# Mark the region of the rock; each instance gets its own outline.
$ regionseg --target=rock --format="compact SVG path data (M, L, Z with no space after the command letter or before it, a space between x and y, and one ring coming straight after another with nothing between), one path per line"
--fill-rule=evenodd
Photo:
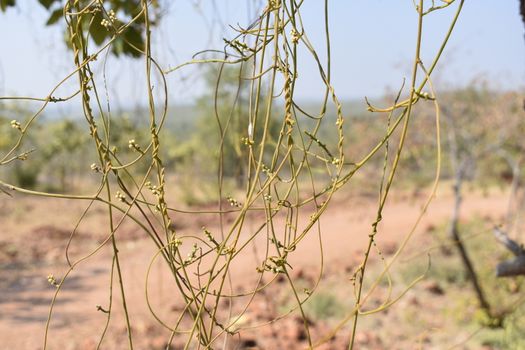
M254 302L251 304L249 309L250 311L251 319L256 320L264 320L269 321L275 318L275 313L272 308L266 301L262 300L257 300L259 301Z
M398 244L395 242L387 242L383 244L382 243L381 249L382 247L382 253L385 255L391 255L395 253L398 249Z
M79 349L82 350L94 350L97 348L97 344L93 338L86 338L81 344Z
M286 276L282 273L278 273L275 279L275 281L276 283L281 284L285 282L286 280Z
M422 284L423 289L431 293L432 294L439 295L443 295L444 293L444 291L439 284L435 281L428 281Z
M297 267L292 273L292 280L302 280L309 284L309 285L313 285L318 277L318 275L315 275L314 269L313 268L309 270L306 269L301 267Z
M430 233L432 233L436 231L436 226L433 224L428 224L425 229L425 232Z
M246 338L241 340L240 345L241 349L252 349L257 348L257 342L255 338Z
M290 319L286 320L284 328L284 333L283 337L284 337L295 342L301 342L307 340L307 335L304 323L303 318L299 316L295 316ZM313 326L313 322L307 319L307 322L310 328Z
M373 349L381 349L382 347L382 343L380 338L371 331L364 331L356 334L355 341L356 344L361 345L368 345L368 348Z
M420 304L419 300L416 295L412 295L414 296L410 296L407 300L408 304L414 306L419 306Z

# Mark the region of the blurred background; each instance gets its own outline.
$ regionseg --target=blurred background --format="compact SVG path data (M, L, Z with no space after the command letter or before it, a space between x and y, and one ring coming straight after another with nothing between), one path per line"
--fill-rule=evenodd
M513 255L493 237L493 226L499 226L515 241L525 243L523 212L525 205L525 111L525 32L518 1L467 1L432 78L439 115L432 98L415 105L392 192L381 221L376 216L388 162L395 157L401 133L392 133L388 149L373 155L337 196L324 215L317 233L295 256L297 267L292 276L306 295L321 280L323 284L305 305L306 314L312 321L312 336L321 339L345 317L355 301L354 283L366 250L371 227L379 227L378 239L373 243L367 288L378 278L379 286L363 309L371 310L400 294L405 298L377 317L363 317L354 340L360 349L454 348L467 349L523 349L525 320L524 276L496 279L496 265ZM176 68L192 60L222 57L238 28L247 28L267 5L267 1L215 1L179 0L153 3L152 55L163 70L178 69L164 76L153 72L151 90L157 104L154 109L161 115L166 97L166 120L160 133L162 165L166 171L166 198L173 211L173 229L184 235L203 235L204 227L218 232L234 221L233 214L213 214L223 206L241 208L250 170L246 137L261 138L262 133L247 120L253 109L249 69L239 65L194 64ZM31 130L17 147L19 160L0 165L0 181L31 191L70 195L92 194L100 185L97 150L92 144L79 93L64 103L42 104L48 96L61 97L73 95L79 87L72 52L68 46L61 1L0 1L0 155L8 154L20 136L15 120L23 126L36 114ZM300 18L320 62L331 69L331 83L341 107L346 165L354 166L382 141L395 119L372 109L394 105L398 91L410 80L415 50L417 15L412 1L358 1L329 3L330 58L328 62L323 1L303 3ZM67 271L64 255L66 247L78 259L107 241L107 218L102 205L48 198L0 192L0 288L0 349L38 349L53 292L45 278L50 271ZM134 54L122 43L102 52L93 66L101 98L99 108L112 121L107 143L136 176L148 179L152 157L133 161L151 139L148 85L143 56ZM333 181L334 167L318 155L331 156L337 152L339 106L324 101L326 83L306 45L298 45L294 101L304 130L317 130L311 138L317 149L308 175L298 178L298 187L309 189L297 195L298 202L307 198L321 189ZM67 337L70 349L95 349L104 320L98 307L106 302L112 254L104 249L99 258L82 266L63 293L52 329L58 337ZM272 326L268 334L248 330L251 326L278 318L294 302L293 293L275 283L261 300L256 299L238 327L247 326L242 341L231 343L242 348L302 348L307 345L301 318L286 317L282 327ZM145 269L155 253L145 232L128 220L119 228L129 299L142 303ZM421 59L427 69L439 49L455 13L455 4L426 17L423 28ZM132 310L140 349L166 349L167 331L158 325L145 306ZM160 266L152 286L160 313L166 317L181 304L169 298L174 287L164 280ZM441 170L437 195L406 247L404 241L422 212L440 164ZM106 348L125 349L126 328L116 321ZM262 101L275 100L270 113L281 118L287 107L281 91L259 96ZM240 259L252 263L237 276L253 276L263 242ZM351 323L328 342L328 349L347 348ZM276 118L268 122L269 145L279 144L283 124ZM296 226L306 225L312 213L309 209L297 215ZM247 218L250 233L265 216L255 214ZM385 266L401 247L404 253L391 269ZM324 243L326 258L319 260L316 236ZM317 129L315 115L326 108L322 125ZM136 178L123 173L122 181L131 186ZM223 138L216 123L231 126ZM126 39L141 43L140 30ZM233 282L231 289L242 289L244 282ZM50 338L54 347L63 344L58 338ZM123 4L118 16L129 16ZM255 203L262 206L269 196ZM168 91L164 97L163 77ZM439 143L441 160L436 157Z

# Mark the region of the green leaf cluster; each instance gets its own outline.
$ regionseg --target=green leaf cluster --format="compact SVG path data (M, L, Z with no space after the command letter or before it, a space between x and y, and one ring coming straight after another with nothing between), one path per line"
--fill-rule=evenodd
M97 45L101 45L111 39L114 39L111 48L112 53L117 56L122 55L134 57L139 57L143 51L145 42L144 36L146 19L142 11L142 2L139 0L107 0L103 1L101 6L90 1L81 0L79 2L80 8L85 9L92 7L81 16L83 29L88 31L93 42ZM65 19L64 6L64 0L37 0L49 13L49 16L46 23L47 26L64 24ZM161 11L159 3L156 0L152 1L149 21L151 25L155 25L160 17ZM10 7L16 6L16 0L0 0L0 11L5 12ZM113 21L112 26L107 27L102 24L104 19L108 20L108 15L109 11L113 11L116 15L117 19ZM70 37L65 35L68 47L72 47L69 43ZM120 30L120 29L127 25L126 29ZM66 27L63 25L66 34Z

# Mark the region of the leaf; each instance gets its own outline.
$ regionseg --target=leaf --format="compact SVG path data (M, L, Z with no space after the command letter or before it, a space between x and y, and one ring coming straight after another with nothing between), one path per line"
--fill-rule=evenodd
M54 2L59 1L61 0L39 0L40 4L45 7L45 8L49 10L51 6L52 6Z
M142 37L141 33L139 29L134 27L130 27L129 29L124 32L124 38L127 45L125 46L124 51L126 54L130 54L135 57L141 56L141 53L137 51L137 49L142 50L144 49L144 41Z
M54 24L60 20L62 18L63 14L63 9L61 8L54 10L50 16L47 22L46 21L46 26L48 26Z
M130 0L132 1L126 1L122 3L122 6L125 13L133 17L139 13L141 13L140 12L142 8L141 3L142 2L134 0Z
M0 0L0 9L3 13L7 8L7 7L14 6L15 4L15 0Z
M120 37L116 39L113 45L113 51L116 56L123 54L134 57L140 57L141 53L137 50L144 50L144 40L140 32L140 28L134 27L129 27Z
M112 50L113 54L117 57L122 53L124 52L124 41L120 37L115 39L112 45Z
M108 32L108 31L101 23L104 18L102 14L99 12L94 15L93 21L89 29L89 31L91 35L93 40L97 45L101 45L107 37L109 33Z

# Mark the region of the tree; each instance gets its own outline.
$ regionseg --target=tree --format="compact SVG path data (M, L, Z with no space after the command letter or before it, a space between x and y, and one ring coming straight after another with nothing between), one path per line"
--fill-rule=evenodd
M206 87L204 94L198 98L196 105L199 117L194 126L195 130L192 137L185 145L181 145L194 166L198 169L197 173L205 173L211 171L208 176L218 173L223 174L225 178L233 179L238 188L242 188L245 184L249 164L248 157L249 150L248 145L254 140L261 139L264 130L261 124L254 126L250 102L254 97L250 98L249 75L250 61L237 66L221 65L209 65L204 75ZM280 131L280 125L274 117L269 124L269 143L275 143ZM219 169L210 169L209 164L218 164ZM263 105L267 102L264 94L261 98ZM253 147L257 148L256 143ZM263 113L259 111L259 115Z
M123 54L139 58L144 50L144 33L146 23L141 0L117 0L95 1L83 0L76 2L67 0L65 6L61 0L37 0L50 14L45 25L56 25L65 17L67 12L82 8L85 14L80 22L83 29L88 31L95 44L100 45L111 40L111 50L116 56ZM150 25L155 25L160 18L162 10L157 0L151 2L152 12L149 19ZM0 11L6 11L10 7L16 6L16 0L0 0ZM71 48L71 37L66 30L67 45Z
M71 120L62 120L46 124L41 133L39 145L37 151L41 154L40 158L44 165L41 171L47 174L48 178L48 184L61 192L66 192L73 187L72 180L74 173L81 172L86 165L74 160L83 159L82 155L87 156L87 146L86 148L87 135L78 123Z

